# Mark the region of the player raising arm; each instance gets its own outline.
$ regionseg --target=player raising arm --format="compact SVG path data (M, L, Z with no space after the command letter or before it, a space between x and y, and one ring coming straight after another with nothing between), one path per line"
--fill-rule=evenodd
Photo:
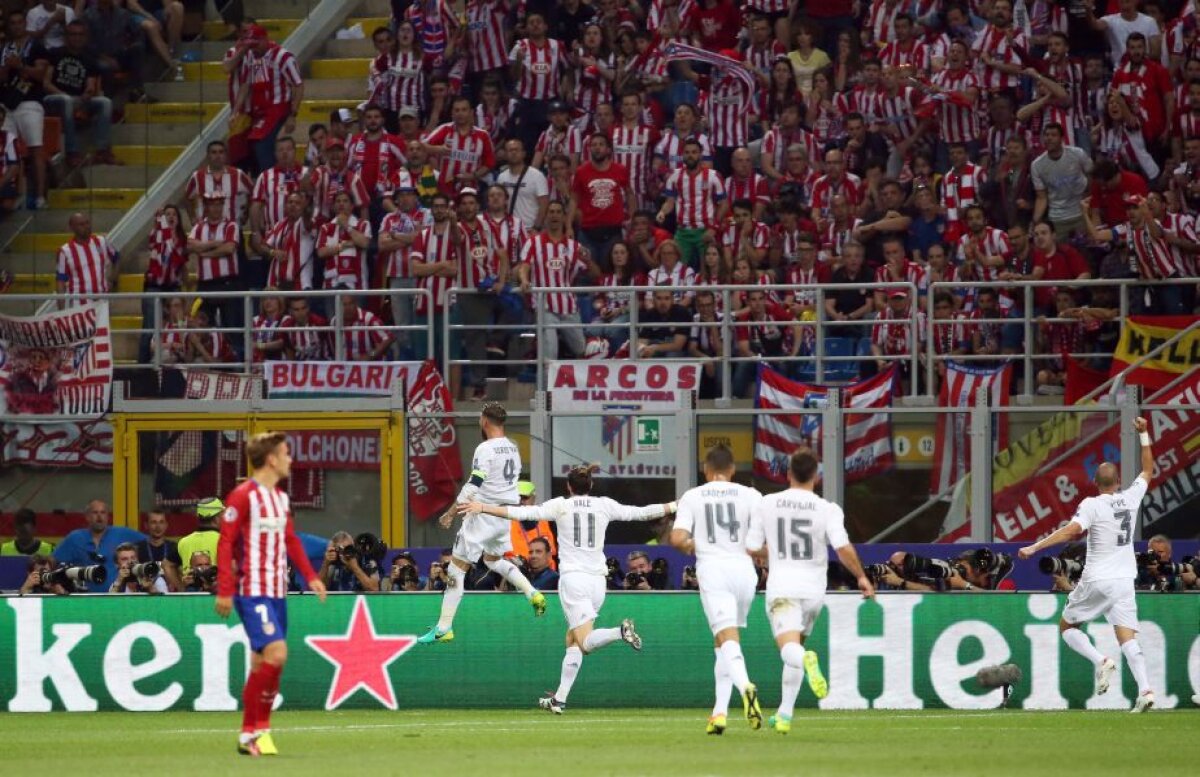
M538 617L545 612L545 596L535 589L520 571L502 556L512 550L510 526L504 521L490 516L480 516L463 522L455 539L439 620L436 626L418 639L419 643L449 642L454 639L453 620L464 593L466 574L482 555L486 566L501 576L527 597ZM473 502L497 505L518 505L519 499L516 484L522 468L519 448L505 435L506 409L498 403L488 402L481 411L480 426L483 439L474 452L469 480L463 486L454 505L439 519L442 528L450 528L463 503Z
M801 448L792 454L789 463L789 489L763 498L754 516L746 543L750 551L759 551L765 546L770 567L765 602L769 621L784 663L782 678L782 698L777 714L770 718L769 725L782 735L789 732L795 703L806 671L815 695L819 700L828 694L827 682L821 673L817 653L804 650L803 645L822 609L827 582L828 556L826 545L833 547L842 563L855 577L864 597L872 598L875 592L846 533L843 508L816 495L814 489L820 477L820 462L809 448Z
M287 659L286 626L287 569L289 560L323 603L327 590L312 567L295 532L288 497L277 484L288 476L292 462L286 436L278 432L257 434L246 443L246 454L254 474L226 496L217 553L218 580L215 610L223 619L236 609L251 645L251 669L243 690L243 721L237 752L253 756L279 754L270 733L270 715L279 687L281 674Z
M1146 419L1139 417L1133 421L1141 446L1141 472L1126 490L1119 491L1119 469L1114 463L1104 462L1098 466L1093 479L1100 495L1083 499L1070 522L1047 537L1018 551L1020 559L1028 559L1043 549L1087 535L1086 563L1078 584L1069 595L1060 620L1060 632L1067 645L1090 661L1095 669L1096 694L1105 694L1118 667L1113 660L1099 652L1079 626L1103 615L1112 626L1122 652L1137 683L1139 694L1131 711L1137 713L1151 709L1155 697L1149 686L1145 658L1136 637L1139 628L1134 587L1137 570L1132 543L1138 511L1152 478L1154 462Z
M756 490L731 481L736 469L732 452L725 445L717 445L707 453L704 466L707 484L688 490L679 500L676 520L669 539L674 548L697 557L696 574L702 606L714 636L716 701L706 729L708 734L722 735L726 727L731 687L736 686L742 696L745 714L753 729L762 728L762 715L756 687L750 680L740 645L740 629L746 626L747 616L755 594L757 577L751 558L746 553L745 538L751 516L763 496Z
M484 505L475 501L459 507L464 512L482 514L466 521L480 520L483 514L514 520L546 520L557 522L560 568L559 597L568 627L559 685L556 691L539 699L539 707L560 715L565 709L569 693L581 667L583 657L620 639L640 651L642 644L631 619L623 619L619 628L594 629L594 623L605 599L607 574L604 546L606 531L610 522L652 520L673 512L675 503L633 507L622 505L606 497L591 497L594 466L586 465L573 468L567 475L569 497L552 499L541 505L509 507Z

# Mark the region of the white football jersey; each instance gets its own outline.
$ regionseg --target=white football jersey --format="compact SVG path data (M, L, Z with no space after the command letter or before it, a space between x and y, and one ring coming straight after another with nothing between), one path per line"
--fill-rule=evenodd
M689 531L695 542L695 551L698 563L710 560L735 559L740 563L751 563L746 551L746 538L754 512L763 497L756 489L726 481L713 481L687 491L678 501L674 528Z
M477 500L482 503L494 505L516 505L519 501L517 482L522 469L521 457L517 445L506 437L487 439L478 445L473 456L470 478L460 491L457 502ZM472 483L477 479L481 480L481 484Z
M802 489L789 489L764 497L760 504L747 539L747 548L758 549L765 544L768 548L769 572L767 587L768 600L776 598L809 598L823 596L827 586L828 553L825 546L840 548L850 544L844 525L844 514L841 507L818 496L814 492Z
M1072 520L1088 532L1086 563L1080 579L1081 582L1112 579L1134 579L1137 575L1133 539L1139 507L1148 489L1148 483L1139 475L1126 490L1087 498L1081 502Z
M544 520L557 522L558 528L557 536L560 573L581 572L603 576L608 575L604 550L606 531L610 522L649 520L662 517L665 513L663 504L654 504L643 507L626 506L606 497L584 496L554 498L540 505L509 507L509 518L521 520Z

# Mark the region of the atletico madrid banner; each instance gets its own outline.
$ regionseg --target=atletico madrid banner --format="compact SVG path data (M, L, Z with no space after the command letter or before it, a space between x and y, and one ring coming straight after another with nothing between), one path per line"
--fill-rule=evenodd
M84 304L31 317L0 316L0 417L41 416L98 417L108 410L111 396L112 362L108 302Z
M756 414L754 438L754 475L773 482L786 483L789 456L799 447L808 446L820 455L822 415L818 412L798 413L792 414ZM845 417L844 453L846 483L886 472L894 465L890 414L884 412L858 413L849 412ZM755 407L762 409L818 410L825 406L830 387L793 381L765 365L760 365ZM843 407L851 409L883 409L891 406L896 384L896 368L892 367L876 376L842 387Z
M931 477L931 492L940 495L966 475L970 468L970 409L974 402L976 390L981 387L987 387L990 407L997 409L1007 406L1008 402L1012 368L1011 363L995 368L975 368L948 362L938 402L943 407L961 408L962 412L938 414L935 441L934 465ZM996 450L1007 447L1007 416L1001 413L995 416L993 442Z

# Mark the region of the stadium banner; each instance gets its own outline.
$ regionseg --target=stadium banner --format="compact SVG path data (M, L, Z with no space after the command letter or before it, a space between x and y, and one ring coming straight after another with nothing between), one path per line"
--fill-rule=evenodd
M108 302L93 302L27 317L0 316L0 417L43 416L100 417L110 406L113 367Z
M962 408L962 413L938 413L936 425L934 463L931 473L931 494L942 494L970 472L970 439L971 427L969 410L974 405L976 389L987 388L990 406L997 410L1008 405L1012 375L1012 363L993 368L975 367L946 362L946 373L939 395L939 406ZM993 414L993 450L1002 450L1008 445L1007 432L1007 415L1003 413ZM954 527L942 541L953 541L963 527Z
M367 397L388 397L397 380L407 387L413 383L422 367L422 362L305 362L273 361L264 364L267 399Z
M347 470L378 471L381 463L381 433L371 430L348 430L344 431L324 430L297 430L287 432L293 459L292 469Z
M585 361L552 361L549 366L548 383L553 411L595 411L595 416L553 416L552 432L555 443L552 454L552 470L555 476L564 476L572 467L582 463L599 464L598 477L672 479L676 476L677 462L674 410L690 407L690 393L699 387L699 364L675 360L653 361L605 362ZM630 415L640 411L662 411L662 416Z
M820 455L822 415L818 412L792 415L756 415L754 425L754 475L775 483L787 483L788 458L800 445L808 446ZM844 434L845 478L850 483L888 471L895 463L890 414L883 412L846 414ZM825 408L829 386L792 381L766 365L760 365L755 403L755 408L805 410ZM896 367L891 367L878 375L841 387L844 408L879 409L891 407L896 385Z
M1133 364L1200 319L1196 316L1129 316L1124 320L1119 341L1113 355L1110 376L1114 376ZM1125 383L1145 386L1152 390L1161 388L1177 377L1200 365L1200 331L1193 331L1159 354L1145 362L1127 376Z
M1065 594L886 594L867 602L855 593L830 594L806 646L818 652L831 689L821 709L998 708L1002 691L980 689L973 676L984 666L1012 662L1023 670L1009 706L1019 709L1129 709L1136 691L1126 671L1104 696L1095 695L1092 666L1062 643L1057 626ZM309 594L288 597L289 660L281 684L283 724L288 709L524 708L558 680L564 622L557 602L551 601L549 617L530 620L524 598L513 594L472 593L457 629L459 640L437 649L417 649L415 639L438 616L441 594L332 595L323 605ZM227 622L214 615L211 595L7 597L0 601L0 703L10 712L125 710L150 712L167 710L236 711L248 665L245 633L236 617ZM636 658L616 647L589 655L570 699L578 708L671 706L701 710L712 706L712 639L697 595L692 592L640 593L610 593L601 625L615 625L623 617L635 618L646 647ZM1140 641L1159 709L1187 706L1200 685L1199 595L1139 593ZM748 669L767 707L779 700L781 664L759 594L742 639ZM1111 626L1095 621L1086 628L1102 653L1122 660ZM818 705L806 683L798 704L810 708Z
M107 470L113 465L113 431L110 422L97 420L85 423L5 423L0 426L0 466L16 465L40 467L71 468L78 467Z

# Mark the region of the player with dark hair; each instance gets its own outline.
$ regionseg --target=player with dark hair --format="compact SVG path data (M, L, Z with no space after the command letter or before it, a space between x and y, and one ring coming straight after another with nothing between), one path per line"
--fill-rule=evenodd
M562 714L584 656L620 639L640 651L642 644L631 619L624 619L619 627L596 629L594 624L606 595L607 570L604 549L606 531L610 522L652 520L674 512L675 503L633 507L622 505L609 498L592 496L594 464L574 467L567 475L568 496L552 499L541 505L512 507L494 506L473 502L459 506L466 513L486 514L509 520L544 520L557 522L560 563L559 597L567 623L566 648L557 690L539 699L539 707L555 714Z
M270 714L279 688L280 678L287 656L286 630L287 626L286 601L289 561L323 603L327 591L309 562L294 528L288 495L278 484L289 476L292 461L286 436L278 432L257 434L246 443L246 454L254 474L226 496L217 553L218 578L215 610L223 619L236 609L251 645L251 670L243 690L243 722L237 752L252 756L279 754L270 733Z

